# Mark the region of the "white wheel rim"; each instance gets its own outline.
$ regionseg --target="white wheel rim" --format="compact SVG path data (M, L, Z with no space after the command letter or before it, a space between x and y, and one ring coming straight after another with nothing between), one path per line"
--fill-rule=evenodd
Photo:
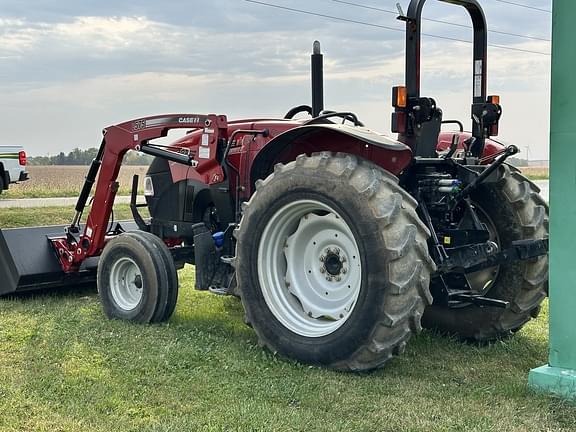
M358 247L350 227L336 211L326 204L313 200L301 200L286 205L277 211L268 222L259 244L258 255L258 278L265 302L273 314L286 328L299 335L307 337L322 337L332 333L343 325L351 315L359 295L362 278L362 268Z
M143 282L141 270L132 258L124 257L117 260L113 265L110 272L110 289L112 297L119 308L126 311L131 311L140 303L143 293Z

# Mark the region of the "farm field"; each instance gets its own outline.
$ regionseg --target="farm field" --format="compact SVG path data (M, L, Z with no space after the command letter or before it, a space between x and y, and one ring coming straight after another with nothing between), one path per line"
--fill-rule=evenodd
M88 166L29 166L30 180L19 184L11 185L9 190L4 192L0 195L0 199L34 198L57 197L74 197L78 195L82 185L85 176L88 170ZM147 170L147 166L130 166L124 165L121 169L119 179L120 186L119 195L130 195L132 183L132 176L137 173L140 177L141 189L143 178ZM536 180L548 178L548 167L527 167L520 169L530 178Z
M88 166L28 166L27 169L30 175L30 180L18 184L14 184L10 186L9 190L5 191L0 195L0 199L31 198L62 197L73 197L78 196L89 168ZM147 166L133 166L123 165L120 171L118 181L120 184L119 195L130 195L132 184L132 178L134 174L139 175L141 186L145 174L147 170Z
M523 174L529 178L533 180L545 180L549 178L549 167L519 167Z
M141 325L105 319L94 289L0 299L0 431L9 431L299 431L576 431L576 406L545 396L532 393L527 387L528 370L547 362L547 303L541 315L512 338L486 346L467 344L426 331L411 340L404 355L393 360L382 370L365 374L340 373L283 360L259 348L253 331L244 324L241 303L235 298L194 291L194 268L189 266L180 271L181 288L176 312L167 324ZM69 221L70 209L54 208L26 210L0 209L0 227L63 223ZM128 206L116 206L117 219L128 217Z

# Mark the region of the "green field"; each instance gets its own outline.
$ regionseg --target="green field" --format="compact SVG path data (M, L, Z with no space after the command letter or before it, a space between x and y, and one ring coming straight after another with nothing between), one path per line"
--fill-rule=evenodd
M242 307L237 299L193 291L194 269L188 266L180 272L181 292L175 314L167 324L146 326L104 319L94 290L39 295L0 300L0 431L416 431L576 431L576 407L555 399L531 393L527 386L527 371L547 361L547 309L513 338L487 346L466 344L425 331L409 343L406 353L378 371L366 374L340 373L280 359L258 347L254 332L243 324ZM70 209L27 209L18 211L0 210L1 227L64 222L69 221ZM120 219L128 209L122 205L116 211Z

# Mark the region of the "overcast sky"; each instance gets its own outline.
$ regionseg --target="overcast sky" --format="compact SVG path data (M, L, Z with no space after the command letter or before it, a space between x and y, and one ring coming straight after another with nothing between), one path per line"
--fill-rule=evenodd
M134 0L130 1L108 0L36 0L0 0L0 113L2 132L1 144L22 144L33 156L98 146L102 127L141 116L172 112L227 114L229 118L260 116L281 116L293 106L310 102L309 57L313 40L320 39L325 55L326 109L355 111L370 128L389 133L391 86L403 83L404 34L398 31L283 10L240 0ZM536 39L490 33L490 44L538 53L521 52L495 47L489 49L489 94L500 94L503 107L500 139L530 151L530 159L548 159L550 56L539 53L550 53L551 14L494 0L482 0L490 30L527 35ZM471 44L427 37L423 38L422 95L435 97L446 118L457 118L469 124L471 89ZM261 0L265 3L402 30L404 25L393 14L359 7L332 0ZM465 25L471 24L463 8L430 0L424 10L425 17ZM425 33L470 41L471 29L426 21L423 29ZM396 0L348 0L357 4L395 11ZM550 10L550 0L514 0L535 8ZM408 0L399 1L406 11Z

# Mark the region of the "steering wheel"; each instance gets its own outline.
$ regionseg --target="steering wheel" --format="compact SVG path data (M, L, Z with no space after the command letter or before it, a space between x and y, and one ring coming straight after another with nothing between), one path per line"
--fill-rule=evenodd
M320 113L320 115L306 122L306 124L312 124L320 122L325 121L330 118L337 117L341 118L343 123L346 121L350 121L356 126L364 127L364 125L353 112L340 112L325 110Z
M306 105L300 105L289 110L284 117L284 119L293 119L295 115L296 115L302 112L305 112L311 116L312 114L312 109L310 106Z

